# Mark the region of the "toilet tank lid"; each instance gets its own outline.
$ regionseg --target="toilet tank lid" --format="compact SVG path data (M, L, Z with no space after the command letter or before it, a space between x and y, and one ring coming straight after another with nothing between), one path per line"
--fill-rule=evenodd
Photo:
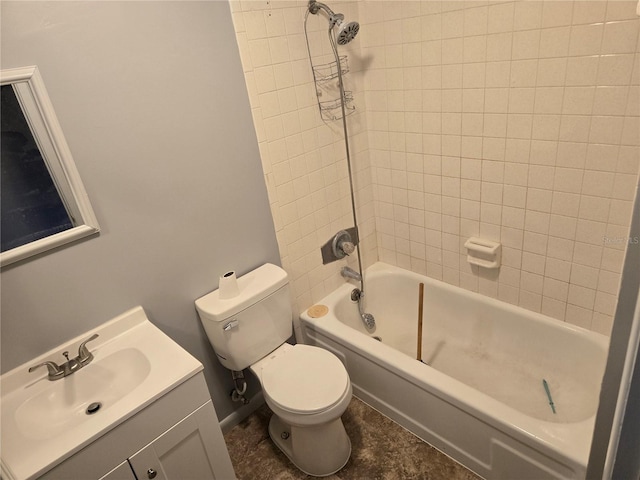
M211 320L221 322L267 297L287 284L288 280L287 273L281 268L275 265L267 263L237 278L239 294L233 298L221 299L219 295L219 289L212 292L196 300L195 304L200 314Z

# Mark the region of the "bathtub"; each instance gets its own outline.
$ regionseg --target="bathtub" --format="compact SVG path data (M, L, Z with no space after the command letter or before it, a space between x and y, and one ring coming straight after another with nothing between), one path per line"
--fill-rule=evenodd
M350 375L355 395L463 465L485 478L498 479L584 478L607 351L608 337L383 263L376 263L366 271L366 310L376 317L375 331L368 331L359 317L357 306L349 297L354 285L346 283L318 303L328 306L329 312L318 318L311 318L306 310L300 317L305 341L333 352L343 361ZM419 282L424 283L422 361L416 360ZM556 412L552 410L542 379L547 382Z

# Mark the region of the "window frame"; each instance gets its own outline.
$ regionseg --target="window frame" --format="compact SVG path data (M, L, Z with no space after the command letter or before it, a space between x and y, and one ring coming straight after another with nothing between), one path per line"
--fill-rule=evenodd
M55 113L37 66L0 70L0 85L12 85L21 108L61 199L74 225L72 228L0 253L0 267L16 262L100 232L98 222Z

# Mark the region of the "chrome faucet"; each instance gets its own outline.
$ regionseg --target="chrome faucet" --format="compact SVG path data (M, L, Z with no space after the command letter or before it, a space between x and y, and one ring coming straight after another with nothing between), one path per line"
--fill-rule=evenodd
M48 380L52 381L61 379L72 374L90 363L94 357L93 355L86 346L87 343L98 338L99 334L95 334L81 343L79 347L78 356L72 359L69 358L69 352L64 350L63 355L66 359L65 363L59 365L51 361L46 361L29 368L30 373L42 366L46 366L48 370Z
M347 266L343 266L340 272L342 276L346 279L352 279L357 281L361 281L361 274L351 268Z

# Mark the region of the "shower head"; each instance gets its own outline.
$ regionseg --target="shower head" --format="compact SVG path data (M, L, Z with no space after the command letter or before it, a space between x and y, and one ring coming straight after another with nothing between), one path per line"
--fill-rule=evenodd
M362 313L361 318L368 329L372 329L376 326L375 319L373 315L369 313Z
M340 45L345 45L351 42L355 37L359 31L359 23L355 21L347 22L345 23L342 19L335 24L338 26L337 39L337 43Z
M358 32L360 27L359 23L355 21L347 22L344 21L344 15L340 13L335 13L325 4L313 0L309 0L308 7L308 11L313 14L317 14L321 9L325 11L329 18L330 29L336 27L338 28L337 35L337 43L340 45L345 45L349 43L354 39Z

